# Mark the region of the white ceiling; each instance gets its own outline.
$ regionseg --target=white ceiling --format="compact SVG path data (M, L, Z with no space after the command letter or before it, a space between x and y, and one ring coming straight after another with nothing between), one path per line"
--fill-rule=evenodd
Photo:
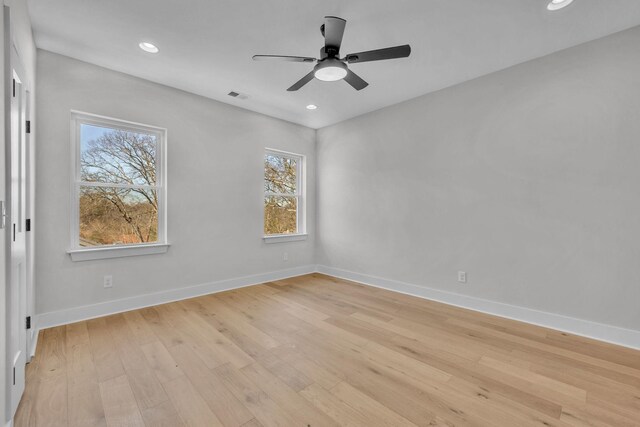
M547 12L547 0L174 0L28 0L37 46L41 48L313 128L322 127L458 83L640 24L640 0L575 0L573 4L559 12ZM411 58L350 65L351 69L371 84L359 93L342 81L331 83L314 80L298 92L286 92L288 87L312 69L312 64L299 63L253 62L252 54L272 54L317 56L323 43L319 28L325 15L335 15L348 20L341 54L410 43L413 50ZM160 47L160 54L152 55L141 51L137 44L144 39ZM233 99L226 94L232 90L249 95L248 100ZM319 105L315 112L304 109L310 103Z

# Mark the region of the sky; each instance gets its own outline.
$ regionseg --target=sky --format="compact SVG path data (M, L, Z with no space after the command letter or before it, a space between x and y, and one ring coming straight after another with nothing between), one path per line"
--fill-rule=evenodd
M125 162L120 161L117 157L111 155L107 152L101 152L100 156L108 162L104 166L106 169L99 171L95 168L86 165L81 161L82 170L81 171L82 175L81 179L87 181L93 181L97 179L95 178L89 178L87 174L92 174L98 172L103 174L110 170L113 170L113 167L109 167L109 163L113 165L118 164L134 181L135 185L146 185L148 184L130 165ZM80 128L80 146L81 155L90 149L90 143L110 133L114 132L115 128L97 126L83 123ZM101 182L116 183L123 183L121 179L112 174L110 179L97 178ZM143 135L147 136L148 134L141 132L127 132L137 135ZM152 137L154 142L156 141L155 136L148 135Z
M111 131L112 129L105 128L86 124L81 124L81 150L84 151L87 147L88 142L96 139Z

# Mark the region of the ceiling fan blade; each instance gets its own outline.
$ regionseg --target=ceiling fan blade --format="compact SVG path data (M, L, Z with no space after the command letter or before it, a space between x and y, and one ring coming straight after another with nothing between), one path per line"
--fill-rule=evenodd
M384 60L408 57L411 52L411 48L409 44L386 48L368 51L350 54L346 55L345 60L349 63L357 63L373 61Z
M325 45L327 47L333 47L339 50L341 45L346 24L346 20L336 17L330 16L326 16L325 19L324 29Z
M316 60L315 58L307 57L292 56L272 55L254 55L252 60L259 61L275 61L298 62L315 62Z
M365 81L352 71L348 70L347 74L344 78L345 81L358 91L363 89L368 86L368 83Z
M313 80L314 76L314 71L312 70L311 72L306 75L301 79L289 88L288 87L287 91L297 91L312 80Z

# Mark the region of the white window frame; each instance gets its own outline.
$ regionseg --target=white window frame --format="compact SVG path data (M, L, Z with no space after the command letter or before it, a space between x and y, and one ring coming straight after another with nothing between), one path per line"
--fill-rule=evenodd
M263 156L270 155L291 159L296 161L296 194L288 194L276 193L264 191L264 170L262 183L263 191L263 197L262 201L263 207L263 233L264 231L264 199L269 196L292 197L296 197L297 201L297 210L296 214L297 224L297 233L285 234L263 235L263 239L265 243L275 243L295 241L306 240L307 236L306 229L306 156L290 152L270 148L266 148L264 152Z
M167 252L169 246L167 238L166 218L167 206L166 190L167 186L167 164L166 157L167 129L73 110L71 110L71 176L70 247L68 251L73 261L81 261L163 253ZM142 186L133 186L126 184L106 184L81 181L81 161L80 157L81 143L80 129L83 124L119 129L127 131L149 134L156 136L158 143L156 155L156 172L157 182L155 187L158 195L158 242L120 245L110 245L86 248L80 246L79 231L79 192L81 186L128 188Z

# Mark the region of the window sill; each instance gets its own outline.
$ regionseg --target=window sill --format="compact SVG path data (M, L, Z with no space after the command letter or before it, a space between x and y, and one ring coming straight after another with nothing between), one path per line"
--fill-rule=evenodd
M308 234L288 234L284 235L279 235L265 236L263 237L264 243L270 244L275 243L280 243L296 241L302 241L307 239Z
M70 250L66 252L71 256L73 262L126 257L166 253L170 245L168 244L149 244L147 245L123 246L82 249Z

